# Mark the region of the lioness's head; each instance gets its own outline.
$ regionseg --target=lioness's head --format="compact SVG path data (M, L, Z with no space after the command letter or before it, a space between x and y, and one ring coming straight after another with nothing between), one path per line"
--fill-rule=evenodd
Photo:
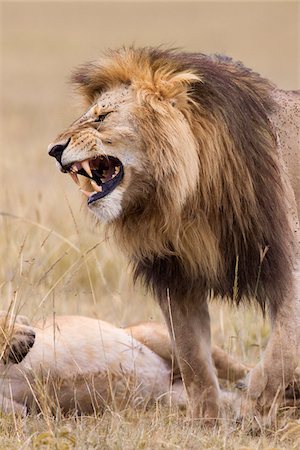
M108 222L112 221L135 209L146 209L150 203L162 212L172 202L172 211L180 211L184 204L188 195L195 190L199 174L196 142L191 127L191 107L188 93L191 83L198 81L198 77L191 71L181 69L171 55L155 50L144 49L140 50L124 49L114 52L97 63L83 66L74 74L74 79L88 103L87 111L67 129L50 145L49 154L56 158L61 171L70 174L76 183L80 174L90 182L83 192L88 196L87 203L91 211L101 220Z

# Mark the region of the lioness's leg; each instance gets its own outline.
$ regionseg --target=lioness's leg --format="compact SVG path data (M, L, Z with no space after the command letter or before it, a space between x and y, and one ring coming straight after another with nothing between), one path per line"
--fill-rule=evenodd
M148 322L144 322L136 325L130 326L124 329L127 333L133 336L137 340L141 342L157 354L169 362L171 367L173 363L173 372L175 376L179 373L178 365L168 330L165 326L159 323ZM249 371L250 368L244 364L239 362L226 352L216 345L212 345L212 357L214 365L217 371L218 378L230 381L237 381L245 377Z
M16 402L11 398L9 398L0 394L0 410L2 413L9 414L15 414L19 416L25 417L27 412L26 407L25 405L18 402Z
M1 313L0 314L0 359L5 363L11 362L18 363L25 357L30 349L33 345L35 340L35 333L32 328L26 325L23 325L23 319L20 319L21 324L15 317Z
M168 302L168 298L164 298L160 302L161 307L169 328L170 335L175 344L175 350L181 373L188 395L188 401L189 407L192 417L203 417L209 419L216 419L219 414L219 387L211 354L210 320L207 303L202 299L186 302L172 298Z
M219 347L215 345L212 348L212 356L214 364L218 374L218 378L225 380L232 381L232 382L237 381L245 377L249 371L250 367L244 364L239 362Z

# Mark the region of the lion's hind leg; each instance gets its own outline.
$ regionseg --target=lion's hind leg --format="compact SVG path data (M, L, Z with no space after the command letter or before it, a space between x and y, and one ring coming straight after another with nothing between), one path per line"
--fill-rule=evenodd
M273 324L272 333L262 359L249 373L246 378L245 383L247 387L245 399L242 404L241 413L242 418L256 416L256 420L260 420L262 425L267 425L273 422L278 406L283 402L286 387L292 383L299 356L300 330L300 271L294 272L293 284L290 288L288 294L282 307L273 316Z

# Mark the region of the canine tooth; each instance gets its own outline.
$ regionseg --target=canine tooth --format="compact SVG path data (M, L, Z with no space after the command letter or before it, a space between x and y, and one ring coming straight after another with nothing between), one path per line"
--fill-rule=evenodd
M118 166L116 167L115 168L115 172L113 173L118 174L120 170L120 168Z
M82 189L79 189L80 191L81 192L88 197L89 197L94 193L92 192L86 191Z
M70 175L72 179L75 183L79 185L79 181L77 173L70 172Z
M102 192L102 187L97 185L98 184L94 181L91 181L91 183L94 188L97 192Z
M77 168L76 164L73 164L71 168L72 171L76 173L77 171L78 173L78 168Z
M86 173L91 177L93 176L90 168L89 160L85 160L81 162L81 164Z

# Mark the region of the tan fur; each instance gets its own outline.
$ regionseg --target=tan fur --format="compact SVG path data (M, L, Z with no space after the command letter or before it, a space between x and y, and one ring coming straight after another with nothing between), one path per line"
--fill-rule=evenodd
M125 331L144 344L161 357L168 361L173 368L174 377L180 376L179 366L177 361L168 330L165 326L159 323L145 322L125 328ZM250 369L250 367L237 361L217 345L212 345L212 357L217 373L219 379L227 380L232 382L240 380L246 376Z
M64 413L74 412L86 414L100 414L107 408L123 409L130 405L144 407L151 401L164 401L180 407L186 407L187 403L171 341L166 327L159 323L147 322L134 325L123 329L119 329L105 322L78 316L49 317L32 328L24 316L13 317L2 313L1 322L14 321L16 327L9 340L0 350L4 350L7 346L17 342L21 345L36 334L36 339L32 349L27 345L28 355L23 354L23 361L17 364L11 360L6 360L4 351L0 360L0 408L2 412L25 415L27 411L42 411L46 413L56 413L59 406ZM237 381L248 373L251 368L238 362L219 347L214 345L212 349L213 360L220 379L231 381ZM231 417L236 417L241 396L221 390L221 406L227 410ZM295 371L293 383L286 392L285 405L296 406L299 402L299 370ZM240 389L244 389L245 385L240 380L239 385Z
M149 403L157 400L171 402L184 407L185 397L182 385L178 382L173 390L171 382L171 367L168 363L124 331L106 322L79 316L63 316L40 321L34 328L17 325L36 333L35 343L23 360L17 364L0 360L0 406L7 412L14 411L22 414L28 410L34 411L55 412L59 406L63 412L75 411L86 414L97 414L103 411L106 407L111 408L123 409L130 405L136 407L140 405L144 407Z
M299 223L299 180L300 98L298 93L285 93L241 64L224 57L181 53L156 49L140 49L128 48L112 52L97 63L84 66L75 73L74 79L90 107L85 114L59 135L56 142L68 142L60 161L61 167L99 155L106 154L117 157L124 165L124 180L111 194L91 204L90 208L97 218L107 222L120 246L127 252L135 269L135 278L142 278L153 290L159 302L175 344L176 357L190 398L192 415L202 414L209 419L217 417L219 389L212 362L210 340L210 321L206 303L208 296L230 298L237 303L255 298L263 308L269 306L273 327L273 332L262 361L248 376L248 395L259 410L267 412L277 394L282 395L285 386L291 381L297 361L300 338ZM111 112L102 124L95 123L95 118L104 112Z
M99 414L106 408L125 409L128 405L145 407L149 402L158 401L168 402L180 407L186 407L186 398L178 370L172 378L172 344L166 328L159 323L142 323L122 330L106 322L79 316L63 316L40 321L34 328L19 324L17 330L23 330L22 338L17 334L11 339L24 339L24 331L37 334L33 347L19 364L9 363L4 364L4 359L0 360L0 408L5 412L25 413L28 409L32 411L56 412L59 406L64 413L73 412L88 414ZM241 374L240 365L219 348L215 347L215 351L219 354L217 361L222 376L237 379ZM224 394L226 404L230 393ZM24 320L17 316L16 321Z

